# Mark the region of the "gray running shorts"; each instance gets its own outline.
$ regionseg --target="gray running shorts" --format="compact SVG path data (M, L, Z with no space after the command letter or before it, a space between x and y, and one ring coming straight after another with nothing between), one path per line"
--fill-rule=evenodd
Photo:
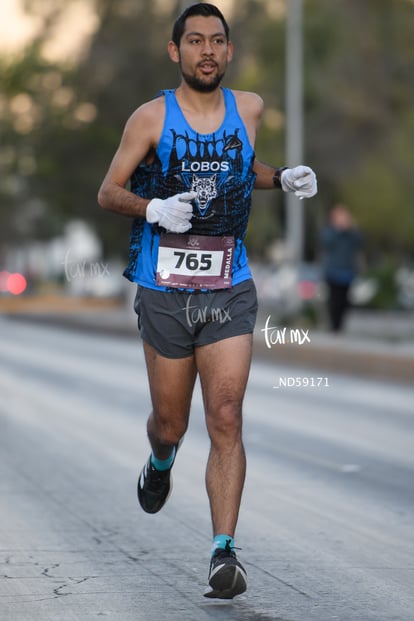
M229 289L192 293L183 291L165 292L138 286L134 307L138 317L138 326L143 340L156 349L159 354L168 358L184 358L192 355L195 347L206 345L231 337L254 332L257 312L257 299L256 290L253 280L249 279Z

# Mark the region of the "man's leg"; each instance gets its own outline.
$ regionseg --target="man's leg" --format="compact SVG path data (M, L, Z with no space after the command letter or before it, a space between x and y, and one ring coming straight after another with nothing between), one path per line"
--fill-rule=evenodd
M152 405L152 412L148 420L147 427L150 443L155 455L160 459L166 459L171 452L172 447L182 438L187 428L194 385L197 374L193 356L176 359L165 358L149 345L144 342L144 349L149 382Z
M232 540L235 534L246 470L246 460L242 437L242 406L249 373L252 349L252 336L248 334L225 339L213 344L200 347L196 350L196 360L202 388L206 417L206 422L211 444L206 473L206 484L211 510L213 536L224 535ZM210 591L205 594L209 597L232 598L246 589L246 575L244 569L236 559L229 543L221 556L221 550L218 558L213 557L210 572Z
M340 290L338 293L338 331L343 330L345 318L349 307L349 292L350 286L346 284L340 286Z
M335 283L331 283L330 287L330 291L331 323L333 332L339 333L343 327L344 319L348 306L348 294L349 286Z
M138 496L141 506L146 512L155 513L160 510L165 503L171 490L170 472L179 442L184 435L188 425L191 401L196 375L196 370L193 356L176 359L170 359L162 356L150 345L144 342L144 347L152 405L152 411L148 419L147 428L152 453L140 476L138 483Z
M213 529L213 534L226 533L233 536L236 526L245 476L246 462L242 438L242 405L250 368L252 345L252 335L240 335L198 348L195 354L202 388L206 417L206 422L211 444L206 473L206 483L211 509Z

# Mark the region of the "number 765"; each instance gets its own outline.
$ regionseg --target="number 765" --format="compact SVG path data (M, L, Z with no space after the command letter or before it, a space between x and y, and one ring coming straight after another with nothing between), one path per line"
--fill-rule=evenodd
M201 270L205 271L209 270L212 266L212 253L202 253L200 256L196 253L188 253L179 251L175 251L173 255L178 257L178 259L175 268L178 269L182 266L185 260L185 267L189 270Z

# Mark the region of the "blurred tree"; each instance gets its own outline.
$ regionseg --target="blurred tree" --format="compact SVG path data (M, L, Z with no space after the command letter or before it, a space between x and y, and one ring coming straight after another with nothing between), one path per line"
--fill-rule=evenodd
M414 50L412 34L414 30L414 4L408 1L368 0L362 3L357 1L334 0L328 4L317 0L309 0L306 4L307 139L309 159L318 171L320 192L317 201L327 210L337 199L347 202L366 233L370 245L402 250L412 253L414 234L411 200L413 193L413 178L411 174L413 160L412 149L414 130L412 115L412 103L414 96Z
M43 28L21 57L0 59L1 84L0 101L0 127L2 146L0 153L0 241L56 235L68 219L81 216L96 227L108 252L126 252L129 221L98 210L95 195L119 140L126 119L138 105L154 96L159 89L177 85L179 71L169 60L166 51L172 25L182 3L178 0L155 0L150 3L137 0L101 0L95 4L100 25L86 53L77 64L71 57L56 63L45 59L44 48L58 20L73 0L25 0L26 8L43 16ZM305 159L318 171L320 194L307 205L308 240L316 239L315 222L334 201L346 200L373 245L412 252L414 237L411 199L413 192L412 168L414 72L414 3L407 0L331 0L305 0ZM238 0L230 20L236 51L225 85L256 91L265 99L266 111L256 150L258 158L275 164L284 163L284 0ZM283 229L283 193L257 193L247 239L251 251L256 257L265 256L267 247Z

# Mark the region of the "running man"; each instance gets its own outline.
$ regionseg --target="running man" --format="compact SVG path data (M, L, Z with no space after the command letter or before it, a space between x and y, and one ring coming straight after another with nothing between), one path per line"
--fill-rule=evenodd
M246 231L253 188L290 190L303 199L311 197L317 193L316 176L309 167L277 168L261 163L255 158L254 146L263 111L263 102L258 95L220 87L233 53L228 26L221 12L211 4L199 3L188 7L175 22L168 51L171 61L179 65L182 78L178 88L164 91L156 98L138 108L128 120L120 144L100 189L98 199L101 207L133 218L130 246L130 260L124 276L138 285L135 306L145 354L152 404L147 430L152 452L139 477L138 498L144 511L155 514L163 507L171 491L171 469L188 425L193 390L197 374L201 384L210 449L206 470L206 487L210 505L213 536L207 597L229 599L247 590L246 572L234 552L234 540L246 470L246 460L242 437L242 407L251 361L253 332L256 319L257 300L243 241Z

